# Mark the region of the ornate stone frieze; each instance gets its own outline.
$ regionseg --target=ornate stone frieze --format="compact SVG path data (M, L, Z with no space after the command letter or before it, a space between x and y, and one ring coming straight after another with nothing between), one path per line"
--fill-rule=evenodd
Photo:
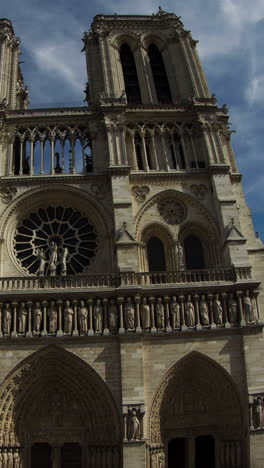
M131 190L135 198L139 203L143 203L145 200L150 191L150 190L149 186L145 185L139 186L141 185L134 185Z
M185 219L187 215L187 209L185 205L181 202L178 201L174 199L166 199L161 201L160 201L157 206L159 212L162 218L169 224L173 225L182 223Z

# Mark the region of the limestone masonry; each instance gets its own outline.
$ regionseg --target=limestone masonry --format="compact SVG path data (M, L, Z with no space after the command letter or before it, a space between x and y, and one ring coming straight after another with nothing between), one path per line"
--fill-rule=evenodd
M87 63L86 105L78 108L28 109L29 98L19 65L19 43L9 19L0 19L0 390L0 468L264 468L264 351L263 342L264 296L262 292L264 248L253 227L250 212L245 202L239 173L230 141L231 133L226 106L219 108L215 96L211 95L196 49L196 43L177 15L160 10L150 16L97 15L82 41Z

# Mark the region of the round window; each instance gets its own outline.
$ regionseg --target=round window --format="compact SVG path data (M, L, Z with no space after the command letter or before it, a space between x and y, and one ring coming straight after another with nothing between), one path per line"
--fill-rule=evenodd
M60 206L49 206L46 208L40 208L35 212L30 214L17 228L14 239L17 258L24 270L31 274L49 275L72 274L85 272L95 257L97 250L97 234L95 229L87 217L84 216L76 209Z

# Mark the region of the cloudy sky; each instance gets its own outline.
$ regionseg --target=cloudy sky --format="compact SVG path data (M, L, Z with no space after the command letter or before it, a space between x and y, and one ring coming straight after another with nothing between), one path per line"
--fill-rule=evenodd
M264 139L264 64L262 51L264 40L264 0L258 0L190 0L166 1L160 5L167 11L172 11L181 17L186 29L191 30L194 38L199 40L198 48L211 90L217 96L219 105L228 104L232 126L235 132L232 139L240 170L244 175L244 188L247 201L252 211L256 230L264 240L264 159L263 155ZM53 2L49 0L9 0L0 8L0 16L11 19L16 33L21 39L22 54L21 58L24 77L30 91L30 107L82 106L83 102L86 77L84 54L81 54L83 32L88 29L94 15L99 13L110 14L150 14L157 12L161 0L129 0L90 1L57 0Z

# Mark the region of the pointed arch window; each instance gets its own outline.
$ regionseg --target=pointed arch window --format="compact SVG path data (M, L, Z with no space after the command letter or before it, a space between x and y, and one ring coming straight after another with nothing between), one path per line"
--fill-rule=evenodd
M134 138L135 150L136 155L137 165L138 170L144 170L143 157L143 149L142 140L141 136L137 133L136 133Z
M149 271L151 272L160 271L166 271L166 266L165 253L164 246L161 240L157 237L152 237L148 240L147 245L147 255L149 267Z
M187 168L186 167L185 159L182 144L178 135L175 134L169 138L169 146L171 154L171 158L173 167L171 168L179 170Z
M148 48L148 54L151 68L157 96L158 102L165 104L172 103L172 98L167 75L162 55L158 48L155 44L150 44Z
M201 241L198 237L192 234L189 234L184 240L185 259L186 263L186 267L188 270L195 269L201 269L205 268L205 264L204 253Z
M127 102L130 104L137 104L142 102L141 95L136 67L134 56L133 52L128 44L123 44L120 49L120 57L123 73L126 94L127 98Z

